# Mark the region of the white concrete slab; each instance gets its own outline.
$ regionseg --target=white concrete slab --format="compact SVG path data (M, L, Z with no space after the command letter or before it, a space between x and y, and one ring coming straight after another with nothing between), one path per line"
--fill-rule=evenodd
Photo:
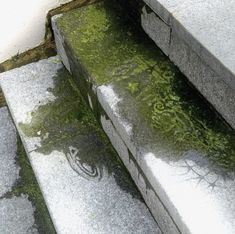
M134 33L134 39L126 32L121 20L124 15L118 14L117 18L109 5L100 3L99 7L91 6L66 14L60 18L53 21L56 39L59 43L58 51L61 57L69 67L74 77L79 84L85 98L91 93L97 98L93 103L99 102L94 112L98 114L103 128L128 169L134 180L163 231L167 233L191 233L195 234L222 233L234 234L235 228L235 160L234 133L210 108L199 96L197 92L186 82L185 78L165 56L144 37ZM88 19L90 11L103 16L105 20L101 22L94 33L95 43L83 34L80 28L93 26L93 22L89 24ZM122 52L124 56L116 55L117 47L114 39L116 35L123 45ZM162 20L158 25L162 27L167 27L166 21ZM180 62L184 63L187 57L182 55ZM119 27L121 23L123 31L112 30ZM95 33L101 33L101 37L95 37ZM71 24L71 15L76 16ZM159 210L161 214L154 213L155 209ZM104 46L97 50L97 44ZM131 53L135 49L135 56ZM201 74L205 76L202 69ZM101 79L105 77L105 82ZM110 17L111 13L114 17Z
M189 44L192 49L213 69L235 88L235 81L234 77L235 73L235 51L234 53L235 42L234 38L235 32L234 18L235 14L235 5L233 1L208 0L202 1L197 1L189 0L191 1L180 0L176 1L172 0L145 0L146 3L161 17L166 21L185 42Z

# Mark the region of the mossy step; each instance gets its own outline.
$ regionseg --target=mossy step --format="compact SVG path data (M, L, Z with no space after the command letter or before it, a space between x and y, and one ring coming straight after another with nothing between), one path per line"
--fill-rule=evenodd
M81 92L91 107L132 176L134 180L163 231L167 233L235 233L235 228L235 169L235 135L233 130L223 122L193 88L188 85L185 78L177 69L145 35L145 34L129 22L128 13L119 7L115 0L109 0L71 11L63 15L57 16L52 20L58 52L67 68L72 74Z
M129 174L111 145L108 139L97 123L95 118L85 103L67 71L57 57L53 57L46 60L42 60L8 72L0 74L0 82L9 108L28 155L45 200L57 233L161 233L160 229L149 211Z

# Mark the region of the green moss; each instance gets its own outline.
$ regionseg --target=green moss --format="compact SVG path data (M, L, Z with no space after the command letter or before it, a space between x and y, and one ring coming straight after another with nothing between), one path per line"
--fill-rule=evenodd
M17 162L19 165L21 169L20 170L20 178L16 185L15 185L13 189L7 196L19 196L22 194L27 194L34 205L36 209L35 212L35 219L39 233L45 233L52 234L56 233L48 212L46 205L40 190L34 174L31 167L24 149L24 148L18 136L17 158Z
M76 138L77 134L81 133L90 129L97 131L100 131L96 127L96 123L94 118L92 114L89 110L87 106L83 101L80 96L71 84L72 80L69 74L65 69L60 69L56 77L54 77L54 82L55 88L51 89L47 89L56 97L56 102L51 102L46 105L41 106L30 114L32 118L31 124L20 124L20 127L23 131L28 137L42 136L42 141L43 149L39 149L44 152L43 153L47 154L51 152L55 149L62 150L67 149L73 139Z
M83 67L85 67L94 84L101 84L112 83L122 93L124 89L128 93L131 107L135 105L147 124L151 127L158 139L161 138L165 145L174 150L175 160L181 155L190 150L196 151L208 159L215 166L227 171L233 171L235 167L235 135L233 130L208 106L194 89L187 83L185 78L159 49L146 36L143 32L139 31L129 22L128 13L124 11L112 0L107 0L102 3L91 5L71 12L58 19L57 25L64 36L66 45L78 59Z
M112 10L106 9L110 6L106 0L107 8L104 7L103 4L94 4L90 6L69 12L69 13L58 19L58 25L66 36L70 45L76 54L88 70L95 83L102 84L115 79L124 79L130 75L140 73L143 69L147 69L149 65L153 65L155 62L153 57L151 62L149 57L147 63L142 63L145 56L145 43L142 43L136 35L135 30L131 27L126 18L114 13L114 11L120 11L120 10L115 3Z

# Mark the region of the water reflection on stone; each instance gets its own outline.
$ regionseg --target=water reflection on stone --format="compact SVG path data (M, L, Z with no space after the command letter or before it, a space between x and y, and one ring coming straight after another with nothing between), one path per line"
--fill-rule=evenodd
M37 107L31 114L32 118L30 124L21 123L20 127L26 136L32 138L39 137L38 132L40 132L40 143L41 147L38 145L36 151L43 154L48 155L54 150L63 152L67 159L71 167L77 174L85 179L99 181L105 176L106 178L112 175L121 189L129 193L134 197L142 200L142 199L130 176L111 145L109 141L99 126L91 112L77 90L76 89L70 76L64 68L63 68L58 71L57 75L53 78L54 82L54 88L49 90L56 98L55 100L44 105Z

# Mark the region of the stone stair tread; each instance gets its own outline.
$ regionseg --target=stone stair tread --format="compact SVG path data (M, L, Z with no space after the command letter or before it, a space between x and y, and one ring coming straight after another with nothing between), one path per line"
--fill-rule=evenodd
M235 177L234 173L235 159L234 131L215 114L193 88L188 85L185 78L151 41L143 34L131 26L113 1L106 1L77 9L63 15L54 17L52 21L58 52L67 68L72 74L81 92L100 121L104 129L132 176L163 232L170 233L235 233ZM155 212L157 206L159 212Z
M102 130L98 127L93 114L87 107L73 83L69 74L63 66L58 57L53 57L0 74L0 83L12 116L25 148L46 203L57 233L162 233L149 211L129 174L119 159Z
M235 82L234 78L235 74L235 65L234 67L235 57L234 51L235 45L234 39L235 29L234 25L235 17L235 5L233 1L208 0L204 1L198 1L196 2L192 0L188 1L182 0L176 2L173 0L144 0L154 11L184 39L202 58L206 58L206 60L212 68L230 82L235 88Z

